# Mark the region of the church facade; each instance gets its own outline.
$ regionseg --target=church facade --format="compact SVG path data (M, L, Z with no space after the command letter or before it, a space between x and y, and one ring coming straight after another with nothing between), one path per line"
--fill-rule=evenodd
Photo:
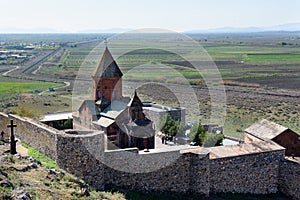
M90 99L84 101L77 112L73 114L73 128L81 130L100 130L104 132L106 140L107 149L127 148L136 147L141 150L146 149L153 149L155 142L155 131L153 127L153 122L147 118L143 111L143 105L135 90L131 98L125 97L122 96L122 77L123 75L119 67L113 58L108 48L106 47L103 54L92 75L92 93Z

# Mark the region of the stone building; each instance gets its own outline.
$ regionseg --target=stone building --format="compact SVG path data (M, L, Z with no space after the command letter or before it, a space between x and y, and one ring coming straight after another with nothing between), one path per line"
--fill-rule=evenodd
M285 155L290 156L300 156L300 135L299 135L290 129L283 126L267 120L263 119L252 125L246 129L244 134L245 143L258 142L264 140L271 140L275 142L285 148L286 148L285 153Z
M73 113L73 125L74 129L87 130L101 130L105 132L107 143L107 149L123 148L136 147L140 149L154 149L154 140L155 132L152 121L147 118L143 112L143 105L136 92L136 90L131 98L125 97L122 96L122 73L107 47L106 47L102 56L97 66L92 75L92 92L90 100L84 100L77 113Z

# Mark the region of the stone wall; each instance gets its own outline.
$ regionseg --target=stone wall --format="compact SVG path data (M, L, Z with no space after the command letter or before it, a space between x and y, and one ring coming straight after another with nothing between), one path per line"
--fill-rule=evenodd
M204 155L200 155L189 153L180 153L179 151L172 152L164 152L148 154L124 154L121 152L115 153L106 153L105 159L111 160L117 160L117 163L106 166L105 173L105 189L119 188L138 191L162 193L179 193L183 194L190 193L197 194L203 196L208 196L209 192L208 175L209 177L209 161L208 154ZM161 164L167 160L163 157L176 158L173 162ZM158 168L152 172L153 166L162 165ZM129 168L122 171L122 166L128 166Z
M280 191L293 199L295 199L300 200L300 186L299 188L300 182L300 163L294 162L295 161L284 160L280 165L279 172L280 170L279 185L279 189Z
M15 136L27 144L35 148L44 154L55 160L56 158L56 136L59 131L53 128L41 123L14 115L7 115L3 113L0 113L0 130L5 132L7 139L10 134L10 129L6 127L9 123L10 119L13 119L13 123L17 125L17 127L13 129L15 130Z
M23 118L13 115L8 116L0 112L0 130L10 133L7 125L12 118L17 125L16 129L16 136L23 141L37 149L41 152L56 160L58 166L84 180L91 186L99 190L117 188L147 192L168 193L189 193L207 196L210 193L224 192L262 194L276 193L278 190L294 199L300 199L300 163L284 160L284 149L272 142L258 142L224 148L225 147L199 148L177 151L141 153L135 148L123 150L104 151L104 133L70 131L66 133L60 132L52 128L29 119ZM174 158L169 164L167 158ZM158 167L154 171L153 167Z
M56 137L59 131L51 127L41 123L14 115L9 115L10 119L14 119L14 123L18 126L15 129L15 136L20 139L20 140L33 147L42 153L46 155L55 160L57 151L56 150L57 148Z
M10 130L11 129L7 128L7 126L9 123L9 119L8 115L5 114L0 112L0 132L4 131L3 132L5 133L4 136L5 139L8 139L10 135Z
M280 160L284 159L284 150L280 150L278 151L274 151L254 154L242 155L239 156L211 159L210 164L210 191L213 193L224 192L241 193L264 194L276 193L278 190L278 181Z
M88 184L94 188L98 190L104 190L104 166L101 161L103 157L104 146L102 142L103 140L103 133L90 133L85 135L77 134L61 134L57 136L57 157L56 162L59 167L67 171L84 180Z

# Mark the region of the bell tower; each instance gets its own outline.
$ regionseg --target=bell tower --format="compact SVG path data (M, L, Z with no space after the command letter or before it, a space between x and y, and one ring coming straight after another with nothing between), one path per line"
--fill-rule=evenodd
M93 82L92 89L91 100L99 101L99 100L103 101L107 101L108 105L109 104L114 100L120 100L122 97L122 77L123 75L121 71L111 54L107 47L106 47L100 60L97 65L97 66L92 75Z

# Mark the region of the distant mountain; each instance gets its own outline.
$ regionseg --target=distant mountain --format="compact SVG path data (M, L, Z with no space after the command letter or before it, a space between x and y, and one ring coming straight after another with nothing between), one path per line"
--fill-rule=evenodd
M26 29L22 28L6 27L0 27L0 33L63 33L63 31L61 31L49 28L40 28L42 27L36 28L30 28Z
M284 24L268 27L267 27L264 29L271 31L300 31L300 23L287 23L289 24Z
M24 29L22 28L4 27L0 27L0 34L3 33L121 33L126 32L132 30L132 29L119 28L105 29L94 29L78 31L72 31L74 32L68 31L59 30L48 28L41 28L43 27L33 28Z
M244 33L255 32L259 32L264 31L260 28L254 27L236 28L238 27L222 27L224 28L219 28L204 30L195 30L184 32L187 33L191 33L189 34L196 33Z
M267 27L225 27L212 29L204 30L194 30L184 32L186 33L191 33L189 34L198 33L245 33L258 32L277 31L285 31L289 32L296 31L300 31L300 23L291 23L287 24L284 24Z
M265 27L225 27L203 30L196 30L198 29L186 31L184 33L190 34L197 33L253 33L257 32L276 31L300 31L300 23L289 23L285 24L282 24L273 26ZM0 33L122 33L134 30L135 29L123 28L99 29L92 29L73 31L58 30L54 29L41 27L25 29L23 28L4 27L0 27Z
M127 32L132 30L133 29L119 28L113 28L109 29L94 29L86 30L78 31L78 33L122 33Z

